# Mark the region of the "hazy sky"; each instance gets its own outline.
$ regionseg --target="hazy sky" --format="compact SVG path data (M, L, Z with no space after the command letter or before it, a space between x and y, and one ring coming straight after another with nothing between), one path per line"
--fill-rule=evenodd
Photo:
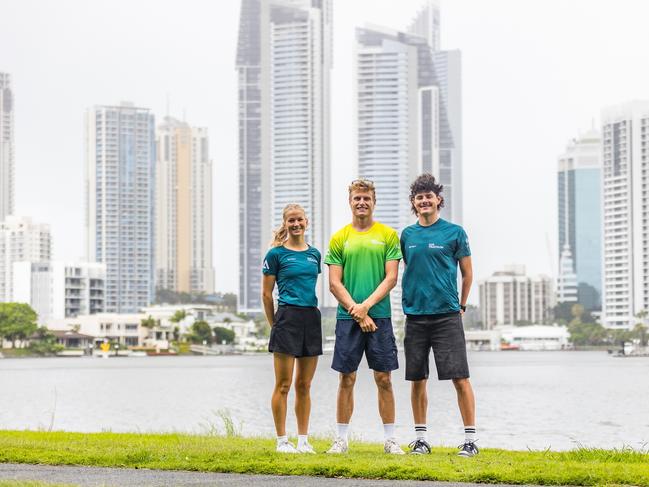
M165 116L167 95L171 100L169 113L194 125L209 127L215 179L214 194L216 288L223 291L237 291L237 213L231 210L237 201L237 102L235 57L240 1L232 0L214 2L191 0L179 1L0 0L0 70L12 73L16 100L16 213L52 225L55 259L77 259L83 255L83 113L88 106L130 100L139 106L152 108L157 117ZM649 28L649 3L642 0L489 0L442 0L442 47L463 50L464 177L464 225L471 239L476 277L485 277L507 263L525 263L531 272L552 274L556 253L556 159L569 139L598 123L601 107L633 99L649 99ZM354 153L352 84L354 27L370 23L403 30L424 1L417 0L334 0L334 57L332 111L333 230L349 220L345 186L351 178ZM470 300L477 302L477 289Z

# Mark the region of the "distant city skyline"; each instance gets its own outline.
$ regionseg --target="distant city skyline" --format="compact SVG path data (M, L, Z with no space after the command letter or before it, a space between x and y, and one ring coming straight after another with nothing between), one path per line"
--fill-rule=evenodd
M607 2L547 2L523 5L512 1L481 2L462 0L442 3L441 45L463 50L465 226L472 240L476 277L486 276L507 262L525 262L532 272L557 273L555 176L552 163L570 135L591 125L602 107L637 98L648 98L649 69L637 60L642 58L641 46L649 45L649 34L642 24L649 6L622 0L612 10ZM125 19L119 14L126 3L92 4L65 0L63 6L40 1L12 2L3 5L4 28L0 34L0 71L11 73L15 97L16 183L16 213L52 224L55 259L76 260L83 252L82 168L83 110L90 105L130 99L162 116L168 97L175 113L187 110L193 123L207 127L214 136L215 194L214 208L227 208L236 202L236 75L231 66L237 38L238 1L210 7L191 1L181 13L169 2L155 3L156 22L142 23L152 5L131 5L132 15ZM334 69L332 77L332 228L349 220L345 188L352 175L351 101L353 92L352 51L354 28L369 23L392 26L407 25L424 2L359 1L334 4ZM231 212L215 212L215 227L231 237L215 238L216 289L224 291L237 291L237 216ZM163 33L180 23L193 26L186 45L179 34L170 39ZM169 71L167 59L180 52L192 54ZM554 35L546 36L549 25ZM475 289L471 301L478 301Z

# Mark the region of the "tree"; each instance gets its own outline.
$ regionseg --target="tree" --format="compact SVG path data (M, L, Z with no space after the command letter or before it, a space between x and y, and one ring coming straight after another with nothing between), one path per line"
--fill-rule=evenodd
M648 329L647 325L641 323L637 323L634 328L632 332L634 337L638 339L640 346L645 347L647 346L648 339L648 335L647 333Z
M217 326L213 328L215 342L219 344L230 344L234 342L235 338L235 333L233 330L226 328Z
M590 346L605 345L609 340L608 332L603 326L597 323L583 323L573 320L568 327L568 331L570 335L569 341L576 346Z
M187 315L186 311L184 310L177 310L174 314L170 319L170 321L174 323L178 323L185 319Z
M174 341L178 341L180 337L180 327L178 326L174 326L172 334L173 335L173 339Z
M150 314L147 318L143 318L141 321L141 326L150 330L154 328L158 323L158 321L154 319Z
M224 308L232 312L236 312L237 308L237 295L232 293L226 293L222 295L223 304Z
M212 331L208 323L202 320L194 322L190 328L191 332L189 338L192 343L203 343L201 342L211 343L213 338Z
M31 352L37 355L54 355L58 352L63 350L64 346L57 343L56 337L45 327L39 327L32 337L29 348Z
M21 303L0 303L0 339L6 339L11 342L14 347L17 340L23 340L32 335L38 329L36 312L27 304Z

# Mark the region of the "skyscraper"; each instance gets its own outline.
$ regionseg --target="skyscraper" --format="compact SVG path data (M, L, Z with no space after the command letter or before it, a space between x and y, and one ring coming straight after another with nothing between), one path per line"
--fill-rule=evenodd
M306 240L325 253L330 234L329 196L330 192L330 146L329 123L332 13L331 0L242 0L237 57L237 68L239 79L239 219L240 270L239 308L245 311L260 310L261 262L274 228L282 222L282 209L287 203L296 202L304 207L311 221ZM323 303L325 279L321 279L318 294Z
M209 156L209 140L206 128L196 128L170 117L166 117L163 124L158 125L156 139L157 149L156 186L156 288L179 292L214 293L214 271L212 261L212 166Z
M49 225L33 223L31 219L27 217L7 216L4 221L0 221L0 302L13 301L13 264L20 261L45 262L51 260L51 237Z
M444 186L445 207L442 211L442 217L461 225L463 220L462 161L462 93L461 52L457 50L442 50L440 40L441 25L439 4L437 0L427 0L424 6L415 17L407 32L425 39L432 53L432 81L439 91L438 125L439 139L439 165L430 169L425 163L422 170L432 172Z
M602 114L603 176L603 309L603 325L610 327L633 327L638 320L634 316L641 312L649 310L649 228L647 224L649 217L649 174L646 168L649 164L649 101L635 101L604 109Z
M377 201L375 216L377 220L400 231L414 220L407 199L412 180L423 171L436 172L439 162L439 91L434 82L429 45L420 37L379 28L359 28L356 32L357 45L356 50L358 171L360 176L374 181L376 185Z
M577 301L589 310L600 310L602 277L601 270L602 248L601 199L602 192L601 171L601 141L599 132L591 130L570 142L558 161L558 230L559 278L557 284L558 302L573 302Z
M86 248L88 261L106 263L106 291L105 308L106 312L132 313L151 303L154 297L154 249L155 135L154 118L149 109L136 107L130 103L123 102L120 106L96 106L86 112Z
M14 101L10 74L6 73L0 72L0 223L4 220L6 216L13 214L14 210L14 193L15 189L14 172L14 105Z

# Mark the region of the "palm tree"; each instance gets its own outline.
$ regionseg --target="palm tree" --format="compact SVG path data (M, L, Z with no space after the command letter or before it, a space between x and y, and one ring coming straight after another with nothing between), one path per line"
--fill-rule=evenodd
M150 314L147 318L142 319L140 324L145 328L150 329L154 328L158 323Z
M170 321L174 323L178 323L184 319L187 315L186 311L184 310L177 310L174 314L170 319Z

